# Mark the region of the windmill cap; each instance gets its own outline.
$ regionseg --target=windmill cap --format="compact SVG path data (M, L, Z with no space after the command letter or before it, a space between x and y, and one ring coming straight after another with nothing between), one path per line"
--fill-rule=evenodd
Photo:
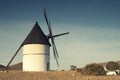
M50 47L49 39L47 38L42 30L39 25L37 21L36 23L29 34L28 35L25 40L24 40L22 45L29 44L42 44L49 45Z
M38 22L35 23L38 24Z

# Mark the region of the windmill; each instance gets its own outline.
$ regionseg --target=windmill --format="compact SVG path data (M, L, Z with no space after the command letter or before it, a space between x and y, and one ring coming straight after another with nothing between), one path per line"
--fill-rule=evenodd
M50 70L50 46L52 46L53 50L54 58L56 61L58 67L59 67L59 63L58 60L59 56L54 40L55 37L58 37L64 35L69 34L69 32L64 33L55 35L52 34L52 32L50 20L48 20L46 12L45 8L43 13L46 21L46 23L49 31L49 35L45 35L44 33L37 22L36 23L32 29L31 31L26 38L19 47L18 49L13 56L7 65L7 69L11 63L21 48L23 47L23 71L46 71ZM51 40L51 45L49 41L49 40Z

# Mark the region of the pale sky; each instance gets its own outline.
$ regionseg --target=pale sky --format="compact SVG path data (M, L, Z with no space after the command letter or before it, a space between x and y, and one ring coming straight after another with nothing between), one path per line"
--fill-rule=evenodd
M70 32L70 34L68 35L62 36L55 39L56 44L60 57L59 61L60 65L60 69L68 69L70 65L75 65L78 67L82 67L86 65L87 64L95 62L96 63L110 61L118 61L120 58L120 5L120 1L118 0L65 0L18 0L2 0L0 3L0 49L0 63L6 65L26 36L30 31L34 25L37 20L38 22L41 27L47 36L48 32L48 31L43 14L43 8L45 7L47 10L47 12L52 24L53 34L57 34L65 32ZM21 50L17 56L12 64L17 63L22 61L22 48ZM57 66L53 57L52 48L51 50L51 69L57 69Z

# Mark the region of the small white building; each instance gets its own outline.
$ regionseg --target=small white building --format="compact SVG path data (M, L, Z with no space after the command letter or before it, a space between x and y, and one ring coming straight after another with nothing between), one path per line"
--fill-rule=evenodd
M106 75L120 75L120 70L109 71L104 65L104 70L106 71Z
M106 75L116 75L118 74L114 71L110 71L106 72Z

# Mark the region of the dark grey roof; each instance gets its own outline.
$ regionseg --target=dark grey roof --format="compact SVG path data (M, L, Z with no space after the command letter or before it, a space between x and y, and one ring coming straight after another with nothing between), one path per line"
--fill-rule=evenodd
M49 40L45 35L39 25L37 21L36 23L32 29L31 31L23 42L22 46L26 44L43 44L51 46L50 45Z

